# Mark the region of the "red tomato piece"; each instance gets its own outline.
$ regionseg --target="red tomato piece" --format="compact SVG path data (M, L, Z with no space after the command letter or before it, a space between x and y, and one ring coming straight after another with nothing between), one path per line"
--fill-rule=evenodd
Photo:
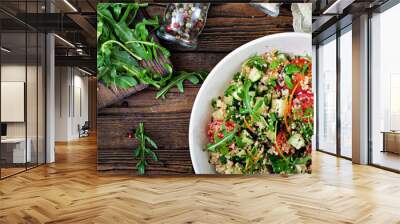
M173 25L173 27L178 29L179 27L180 29L180 24L176 22L175 22L171 25Z
M210 142L214 143L214 133L217 133L218 138L223 138L224 136L224 135L221 131L221 127L224 122L220 120L218 120L208 124L208 128L207 133ZM226 121L225 124L226 130L227 132L231 132L234 128L235 127L235 123L231 121Z
M300 89L297 93L296 91L296 95L295 99L299 101L300 101L300 105L301 109L300 111L296 111L296 115L299 117L304 115L308 109L313 109L314 105L314 97L313 93L309 90L304 90ZM304 118L303 121L307 123L309 122L313 122L313 118Z
M276 144L282 152L282 148L283 144L287 142L286 132L285 131L281 131L277 134L276 139ZM278 149L275 150L279 153L281 153L278 150Z

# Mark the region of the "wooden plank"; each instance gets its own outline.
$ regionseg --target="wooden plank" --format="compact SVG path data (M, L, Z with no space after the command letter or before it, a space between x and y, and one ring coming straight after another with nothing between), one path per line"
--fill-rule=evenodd
M168 150L170 149L161 148L153 151L158 155L158 161L148 160L149 166L146 170L146 174L182 174L193 173L193 169L191 164L190 155L188 151L184 149ZM118 170L124 170L129 174L135 175L137 172L136 166L137 160L133 158L133 152L134 148L133 147L129 149L120 148L118 149L106 149L98 152L98 171L105 171L109 173L122 173Z
M184 93L180 93L175 87L171 92L167 94L166 99L162 100L155 99L156 89L150 88L125 99L129 106L125 107L119 104L100 110L98 114L98 146L100 151L103 148L124 148L132 146L132 140L127 138L127 134L130 128L136 128L139 122L144 122L146 133L160 145L171 149L188 147L188 129L191 110L194 100L199 88L199 86L187 85Z
M175 70L180 71L197 71L202 70L207 71L211 71L214 66L228 54L224 52L207 53L205 52L173 52L171 56L171 60Z

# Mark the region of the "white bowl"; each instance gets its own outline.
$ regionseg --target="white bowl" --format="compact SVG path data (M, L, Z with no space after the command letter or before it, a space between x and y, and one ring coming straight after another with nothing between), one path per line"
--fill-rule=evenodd
M210 121L211 117L211 100L216 97L223 95L233 77L233 75L241 69L241 64L248 58L256 54L261 54L274 49L287 53L299 55L312 55L312 41L311 34L297 33L283 33L266 36L252 41L238 48L229 54L217 64L207 77L198 93L193 106L190 120L189 131L189 141L190 153L193 167L196 174L216 174L215 167L208 162L209 157L208 153L205 149L208 143L207 130L207 125Z

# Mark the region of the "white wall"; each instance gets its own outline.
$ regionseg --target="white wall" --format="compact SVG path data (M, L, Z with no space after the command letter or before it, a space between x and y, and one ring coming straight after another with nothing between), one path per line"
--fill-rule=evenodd
M314 128L312 140L312 150L316 150L316 123L315 121L317 120L316 111L317 105L316 98L317 100L316 91L316 85L317 81L316 76L317 76L316 65L316 60L317 52L316 47L314 44L312 47L312 85L314 96L314 115L313 113L314 119Z
M69 90L70 77L68 75L68 71L69 71L67 67L56 67L55 70L55 141L68 141L68 131L69 133L68 126L69 128L68 121L69 114L68 110L69 106L68 102L69 98L68 94Z
M56 76L55 107L55 141L70 141L79 138L78 125L83 125L85 121L88 121L88 78L81 72L78 69L70 67L56 67Z
M3 64L1 67L2 82L22 82L26 83L26 108L25 104L21 109L22 114L26 112L27 117L26 121L18 122L7 122L7 138L25 138L25 134L29 140L31 149L32 161L36 163L36 158L39 158L39 163L44 163L44 123L45 125L44 116L44 100L43 77L42 68L40 67L29 65L26 68L25 64ZM0 109L9 113L13 113L10 108L3 108ZM21 94L24 94L24 90L22 90ZM38 152L40 156L36 156ZM3 95L2 97L8 97Z
M25 63L24 65L14 64L5 64L1 66L1 81L12 81L25 82L26 70ZM10 137L25 137L25 122L10 122L12 123L7 123L7 136ZM28 97L32 96L36 97L36 88L34 92L28 92L27 95ZM28 72L34 68L32 66L28 66ZM29 117L28 117L28 121L34 120ZM1 108L1 110L7 110L7 108ZM28 125L29 128L33 125ZM30 102L33 100L27 100ZM29 116L30 114L27 115Z

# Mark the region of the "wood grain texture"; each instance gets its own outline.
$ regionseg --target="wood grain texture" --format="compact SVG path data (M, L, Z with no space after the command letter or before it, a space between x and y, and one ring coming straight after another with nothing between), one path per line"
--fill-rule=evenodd
M349 161L318 152L313 152L313 174L288 176L288 178L276 175L257 177L245 176L225 176L157 177L134 177L126 175L107 175L96 171L96 143L94 138L85 138L80 141L56 145L56 163L42 166L10 178L0 181L0 224L21 223L163 223L278 223L282 224L291 223L307 224L316 223L373 223L400 224L400 175L372 167L353 164Z
M154 174L182 174L183 170L188 174L193 173L193 169L189 169L185 166L191 161L188 146L188 131L191 109L200 85L195 86L185 83L185 92L181 93L175 88L168 94L165 100L156 100L155 95L157 91L152 88L146 89L98 111L98 159L98 169L109 172L122 173L124 169L129 174L135 167L135 163L132 157L127 156L128 163L118 160L106 153L112 150L114 154L125 155L126 150L136 148L136 141L126 138L129 128L136 128L139 122L144 122L146 131L161 147L156 153L168 154L168 163L160 164L151 164L149 168L154 169ZM171 52L171 60L174 66L174 70L197 71L201 70L210 71L223 58L230 52L247 42L271 34L292 31L292 20L291 13L287 6L282 7L280 17L270 17L246 3L220 3L211 5L206 25L198 40L198 49L186 49L169 42L161 41L162 45L168 48ZM147 12L150 16L163 15L166 4L152 4L147 8ZM186 159L179 161L184 166L180 167L170 165L178 162L173 156L179 153Z

